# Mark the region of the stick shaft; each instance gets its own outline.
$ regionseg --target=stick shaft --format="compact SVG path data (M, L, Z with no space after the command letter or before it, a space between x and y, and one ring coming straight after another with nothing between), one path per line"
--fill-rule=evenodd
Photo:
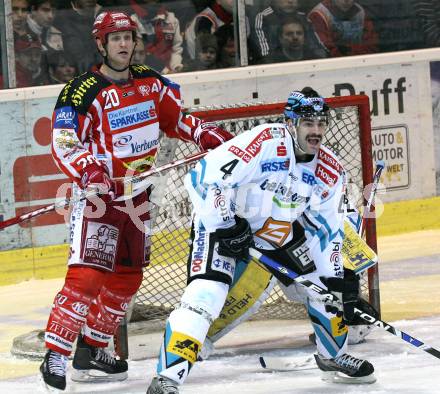
M14 217L1 222L0 223L0 230L5 228L31 219L44 214L55 211L56 209L70 206L77 202L93 196L97 196L97 192L83 192L78 199L73 199L67 198L60 202L51 204L30 212L20 215ZM128 178L123 179L124 184L134 183L156 174L163 172L181 165L189 163L198 160L206 155L208 152L201 152L186 158L172 161L162 166L148 170L144 173Z
M362 218L358 232L363 237L365 230L365 224L367 216L370 212L376 193L381 174L386 164L382 161L377 161L375 172L373 178L372 187L364 210L362 214Z
M249 254L265 266L273 268L287 277L314 291L322 296L323 300L334 301L338 301L337 297L333 294L302 276L291 270L274 260L264 255L260 252L250 247ZM420 340L404 332L397 329L388 323L372 316L355 307L354 312L362 318L367 323L383 329L391 334L416 347L440 359L440 351L426 344Z

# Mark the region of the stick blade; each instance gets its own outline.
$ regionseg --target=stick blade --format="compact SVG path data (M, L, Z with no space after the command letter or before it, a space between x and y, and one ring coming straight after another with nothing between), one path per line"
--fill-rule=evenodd
M313 356L307 356L292 358L294 357L279 357L275 356L271 357L267 356L259 356L260 365L265 369L271 371L296 371L306 369L316 368Z

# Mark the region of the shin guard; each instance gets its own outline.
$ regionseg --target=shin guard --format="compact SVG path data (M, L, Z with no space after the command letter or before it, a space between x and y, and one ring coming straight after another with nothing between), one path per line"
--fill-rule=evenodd
M226 298L229 286L223 283L201 279L196 279L189 284L182 298L180 307L172 312L168 320L160 353L157 369L157 373L174 381L179 384L183 383L196 360L211 324L218 316Z

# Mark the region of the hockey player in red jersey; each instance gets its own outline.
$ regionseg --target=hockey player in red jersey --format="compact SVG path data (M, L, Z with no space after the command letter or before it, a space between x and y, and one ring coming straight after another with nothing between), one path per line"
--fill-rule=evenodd
M127 377L127 362L117 359L105 349L125 315L127 306L142 281L142 268L148 265L150 244L148 208L140 213L135 209L148 204L148 190L135 190L128 201L137 214L134 221L122 197L123 189L120 177L142 173L154 163L158 148L160 130L169 137L196 143L201 150L211 149L231 138L230 134L214 125L182 112L179 86L144 65L129 65L135 47L136 25L126 14L118 12L103 12L97 16L93 28L93 34L104 62L67 83L60 93L53 113L52 154L58 166L73 182L73 194L92 188L99 191L102 200L84 200L75 204L71 212L68 267L64 285L55 298L45 333L45 343L48 350L40 369L44 382L48 386L64 390L66 385L67 358L72 351L74 341L78 338L73 364L72 380L87 381L108 378L121 381Z
M188 285L177 308L172 311L167 322L157 365L157 373L147 390L147 394L177 394L198 358L210 326L219 317L231 285L236 278L236 262L248 260L249 248L253 247L313 282L337 294L341 302L329 304L310 289L301 286L274 269L270 271L284 286L289 297L298 292L304 299L316 337L317 352L314 357L326 380L342 383L371 383L375 381L373 364L347 354L348 330L346 323L354 318L354 309L358 302L359 280L355 275L344 270L341 252L344 233L344 209L340 209L344 196L346 175L340 160L330 149L321 144L329 124L329 108L322 97L310 88L291 92L285 107L283 123L261 124L239 135L206 155L185 178L185 185L194 208L193 228L191 233L192 243L188 260Z

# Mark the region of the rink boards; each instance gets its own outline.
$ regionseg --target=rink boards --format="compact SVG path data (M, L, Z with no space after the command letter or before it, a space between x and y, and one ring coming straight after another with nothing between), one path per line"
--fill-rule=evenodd
M61 277L65 274L68 249L67 244L32 248L17 249L0 252L0 286L15 283L32 278L39 279L47 279ZM385 210L378 220L378 237L422 230L440 229L440 197L427 199L397 202L385 204ZM186 264L186 248L176 248L186 242L187 231L183 230L170 233L160 233L154 236L153 243L156 247L151 263L172 264ZM379 246L379 262L393 259L392 256L382 255ZM179 253L170 255L167 251L179 250ZM397 253L397 258L402 257Z

